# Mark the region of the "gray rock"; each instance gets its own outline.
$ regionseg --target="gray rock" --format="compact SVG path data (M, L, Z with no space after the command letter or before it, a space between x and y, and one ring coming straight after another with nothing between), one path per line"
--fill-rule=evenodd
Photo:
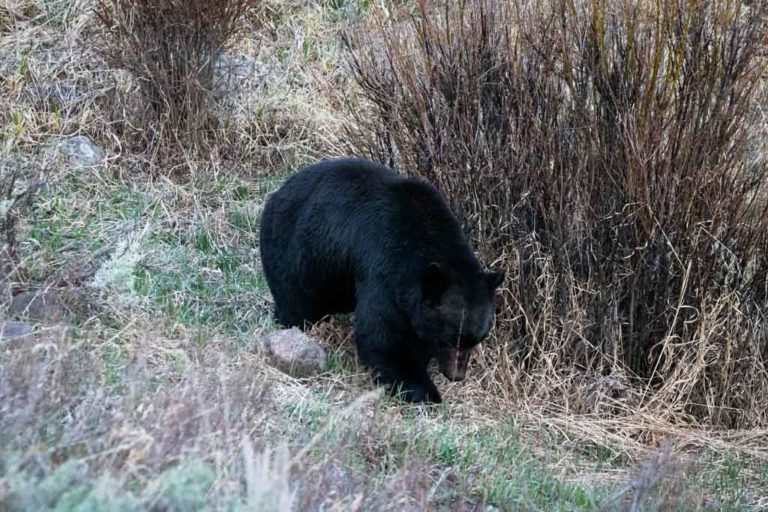
M52 145L55 152L60 155L66 158L69 164L75 167L89 167L97 165L103 162L105 158L105 153L103 149L97 145L87 136L79 135L56 140Z
M220 99L228 99L232 101L241 101L241 93L248 95L259 94L259 90L265 87L281 87L281 77L278 69L271 65L259 63L247 57L238 55L222 54L214 67L214 93Z
M26 319L34 321L47 322L53 323L60 321L63 316L65 311L64 304L55 292L51 290L30 290L19 294L13 297L9 310L9 315L12 317Z
M33 328L30 324L22 322L9 321L0 322L0 341L4 341L31 336Z
M256 68L255 62L247 57L226 54L222 54L218 60L214 68L214 78L216 91L220 96L237 90L242 82L252 77Z
M325 370L327 366L327 356L325 351L318 343L298 329L294 328L274 331L266 335L261 342L261 347L271 365L288 374L298 378L314 375Z
M255 62L247 57L235 55L221 54L217 63L216 68L217 73L222 77L227 77L229 76L244 79L249 77L255 72Z

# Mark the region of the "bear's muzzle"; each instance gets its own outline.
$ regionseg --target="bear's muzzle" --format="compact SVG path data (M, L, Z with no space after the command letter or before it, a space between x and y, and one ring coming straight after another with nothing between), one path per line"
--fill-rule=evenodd
M471 355L473 349L458 349L454 347L447 347L441 353L439 358L439 365L441 373L447 378L452 381L460 381L464 379Z

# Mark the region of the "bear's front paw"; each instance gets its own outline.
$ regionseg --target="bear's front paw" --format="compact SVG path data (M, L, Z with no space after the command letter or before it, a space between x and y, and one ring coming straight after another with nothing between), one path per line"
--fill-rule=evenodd
M406 382L398 386L391 387L390 390L393 395L406 402L415 403L425 403L438 404L442 402L442 397L433 383L422 383Z

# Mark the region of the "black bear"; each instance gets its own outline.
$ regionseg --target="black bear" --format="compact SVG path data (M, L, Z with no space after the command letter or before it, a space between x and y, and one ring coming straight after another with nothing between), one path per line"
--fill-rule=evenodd
M263 269L274 299L277 322L289 327L315 322L330 314L354 312L355 339L360 359L372 372L375 381L409 402L441 402L441 396L426 370L431 359L437 358L442 373L451 380L462 380L473 348L487 336L494 318L493 294L504 278L502 273L483 270L443 196L431 185L415 179L402 177L384 166L354 157L322 161L299 171L267 200L261 222L260 245Z

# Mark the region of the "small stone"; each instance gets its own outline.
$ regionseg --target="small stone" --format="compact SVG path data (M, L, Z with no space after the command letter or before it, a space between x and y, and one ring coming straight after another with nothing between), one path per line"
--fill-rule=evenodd
M29 336L32 334L32 327L29 323L10 321L0 322L0 341L6 341Z
M49 322L56 322L60 321L64 314L64 306L62 302L55 292L50 290L30 290L19 294L13 297L9 310L9 315L13 317L26 319L34 321Z
M216 68L224 77L228 76L232 76L243 79L250 77L255 72L255 62L247 57L236 55L225 54L220 55Z
M274 331L266 335L261 342L262 349L271 365L288 374L297 378L306 377L317 374L325 370L327 365L327 356L325 351L318 343L298 329L294 328Z
M97 165L103 162L105 158L105 153L103 149L97 145L88 136L79 135L60 139L53 143L54 150L59 154L67 158L69 164L75 167L89 167Z
M217 93L221 95L234 91L240 86L242 82L250 78L254 75L256 65L254 61L244 56L225 54L220 55L219 59L214 68L214 77Z

